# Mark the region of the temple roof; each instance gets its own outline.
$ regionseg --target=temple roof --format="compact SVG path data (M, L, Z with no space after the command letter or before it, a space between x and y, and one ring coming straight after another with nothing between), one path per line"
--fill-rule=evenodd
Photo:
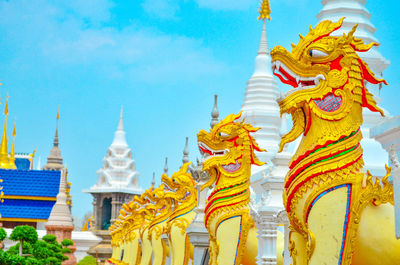
M15 160L15 164L17 168L17 169L24 170L29 170L31 167L31 161L27 158L17 158L16 156Z
M50 215L52 209L56 201L45 201L25 200L21 200L7 199L2 203L0 205L0 210L1 216L0 220L5 221L22 221L26 220L29 221L47 221Z
M3 190L5 196L11 195L18 196L27 196L50 197L56 197L59 191L60 177L60 171L32 170L12 170L0 169L0 178L4 181L0 184L3 188L2 192Z
M30 219L30 221L46 221L49 217L51 211L56 201L56 197L59 191L60 179L60 171L28 170L14 170L0 169L0 178L4 181L0 184L3 188L4 195L3 197L4 201L0 203L0 212L1 216L0 220L7 221L18 221Z

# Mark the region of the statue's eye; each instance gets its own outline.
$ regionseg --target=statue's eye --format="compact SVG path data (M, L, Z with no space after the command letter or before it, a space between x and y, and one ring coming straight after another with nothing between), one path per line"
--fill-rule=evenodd
M227 137L230 135L223 132L219 132L219 136L222 137Z
M309 55L312 57L316 58L328 56L329 54L326 53L320 50L314 49L310 49L309 51Z

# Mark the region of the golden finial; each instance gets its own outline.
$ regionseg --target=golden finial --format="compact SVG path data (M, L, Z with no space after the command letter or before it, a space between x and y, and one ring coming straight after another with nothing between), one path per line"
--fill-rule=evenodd
M12 135L13 137L12 145L10 155L10 168L15 169L16 169L15 160L15 145L16 129L16 117L15 119L14 126Z
M8 105L8 99L9 97L7 92L6 103L6 105L4 111L5 118L4 123L3 133L1 142L0 147L0 168L4 168L9 169L10 167L10 161L8 153L7 140L7 125Z
M58 120L60 116L59 113L59 109L60 111L59 105L58 107L56 119Z
M37 147L35 147L34 151L30 154L29 155L32 159L35 155L37 150Z
M16 135L16 118L15 116L14 126L12 134L13 137L17 136Z
M269 0L262 0L259 12L260 13L260 17L259 15L258 19L262 19L264 20L266 19L271 20L270 14L271 12Z
M5 110L4 111L4 115L8 115L9 114L8 107L8 100L9 96L7 91L6 101Z

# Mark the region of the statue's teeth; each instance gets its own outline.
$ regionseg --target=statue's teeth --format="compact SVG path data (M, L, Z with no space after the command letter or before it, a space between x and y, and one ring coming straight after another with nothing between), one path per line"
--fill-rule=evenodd
M281 66L281 62L280 61L276 61L276 68L279 70Z

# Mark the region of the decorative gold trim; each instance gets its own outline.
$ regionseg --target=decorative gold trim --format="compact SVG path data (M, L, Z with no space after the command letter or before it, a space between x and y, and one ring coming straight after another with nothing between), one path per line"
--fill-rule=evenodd
M0 221L7 221L24 222L46 222L49 220L47 219L38 219L22 218L0 218Z
M56 201L57 199L56 197L52 197L38 196L30 196L12 195L5 195L1 198L6 199L12 199L25 200L29 200L46 201Z

